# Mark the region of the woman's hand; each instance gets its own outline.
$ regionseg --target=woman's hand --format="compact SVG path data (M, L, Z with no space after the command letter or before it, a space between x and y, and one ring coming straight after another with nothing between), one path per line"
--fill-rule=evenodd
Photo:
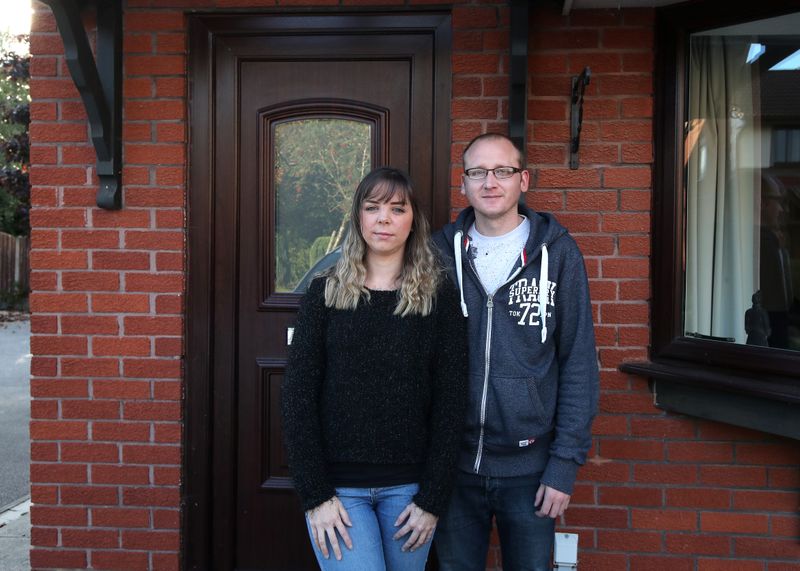
M432 539L438 521L438 517L422 509L412 502L404 509L395 522L395 526L403 525L392 538L396 540L410 533L411 535L403 546L402 551L413 551L422 546Z
M342 555L336 534L337 530L348 550L352 548L352 542L346 528L352 526L348 513L338 498L334 495L331 499L306 512L312 532L313 538L326 560L329 556L326 540L326 536L333 549L335 558L341 561Z

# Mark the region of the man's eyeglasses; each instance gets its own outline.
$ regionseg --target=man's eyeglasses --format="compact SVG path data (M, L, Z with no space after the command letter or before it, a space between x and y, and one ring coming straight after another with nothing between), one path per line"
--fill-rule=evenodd
M464 171L466 176L471 180L483 180L487 177L489 172L493 173L496 179L508 179L517 173L522 172L523 169L513 167L504 166L500 167L497 167L493 169L477 168L471 168Z

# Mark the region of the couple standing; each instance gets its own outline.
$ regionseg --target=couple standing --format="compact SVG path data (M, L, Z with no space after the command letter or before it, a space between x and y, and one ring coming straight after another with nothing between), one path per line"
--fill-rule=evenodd
M582 255L572 237L551 215L534 212L518 202L530 184L523 154L506 136L491 133L478 136L463 151L462 191L471 205L431 239L426 219L418 210L410 180L397 169L377 168L360 183L353 200L349 233L336 266L312 282L300 308L283 390L284 430L290 468L306 514L307 528L322 570L422 571L434 532L441 571L484 570L493 518L497 525L505 571L550 569L555 520L568 506L578 468L584 463L591 443L591 423L597 407L598 375L589 291Z

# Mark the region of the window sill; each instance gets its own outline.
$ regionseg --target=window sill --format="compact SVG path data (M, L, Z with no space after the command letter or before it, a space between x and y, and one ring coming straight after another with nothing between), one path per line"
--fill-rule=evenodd
M667 359L660 359L652 362L634 362L624 363L618 368L623 372L646 377L650 379L656 407L661 409L749 428L800 440L800 383L797 378L763 375L749 375L739 371Z

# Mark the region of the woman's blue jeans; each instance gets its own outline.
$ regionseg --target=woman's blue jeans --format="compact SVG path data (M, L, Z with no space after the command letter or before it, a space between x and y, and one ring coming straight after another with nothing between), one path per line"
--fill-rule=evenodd
M455 489L448 510L439 521L435 537L436 549L441 571L481 571L485 570L493 517L496 521L501 548L503 571L547 571L552 569L551 556L554 539L555 520L548 517L541 518L535 515L535 498L540 482L540 474L516 477L487 477L458 471Z
M410 536L408 535L396 540L392 538L399 528L393 525L400 514L413 499L419 488L417 483L397 486L378 488L336 488L336 493L349 515L352 525L348 530L353 546L353 550L348 550L339 538L339 542L342 553L342 560L336 561L332 548L328 543L329 558L325 559L313 539L312 543L320 568L324 571L423 571L431 545L430 542L412 552L400 550ZM310 527L306 518L307 527L311 538Z

